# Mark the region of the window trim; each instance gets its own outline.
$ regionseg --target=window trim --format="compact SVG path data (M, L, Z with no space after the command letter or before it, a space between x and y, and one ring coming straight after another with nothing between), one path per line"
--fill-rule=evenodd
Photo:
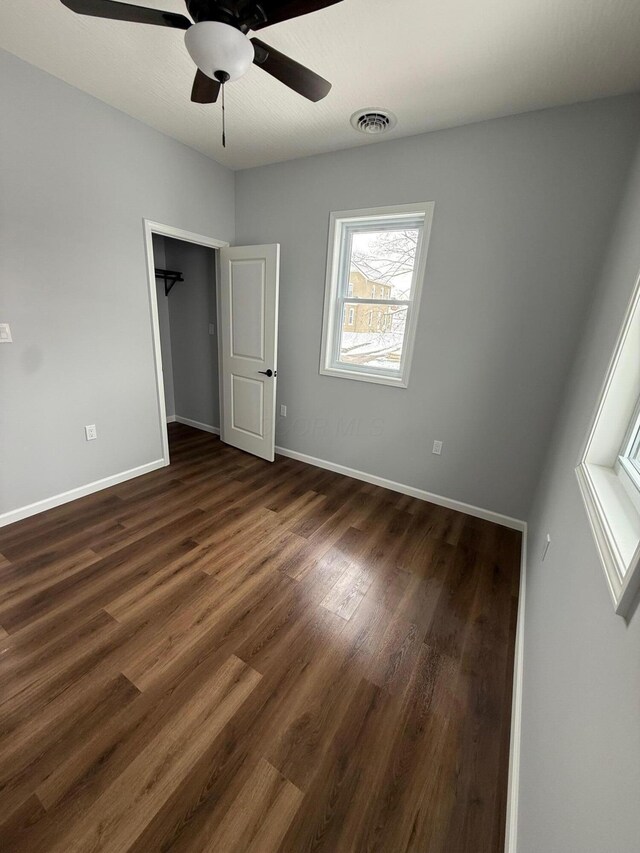
M329 228L320 365L319 374L404 388L408 386L415 342L434 208L434 201L381 207L330 212ZM339 284L338 277L342 262L341 254L343 225L362 223L377 217L415 218L424 217L421 237L416 252L411 300L357 299L358 304L373 304L407 305L407 316L404 343L404 356L399 372L395 375L371 367L361 368L354 365L337 366L334 349L338 340L339 322L337 317ZM348 301L348 297L341 297L343 302Z
M640 278L639 274L625 317L598 401L590 429L576 471L578 482L616 613L624 617L629 615L640 588L640 510L634 496L623 456L627 452L636 429L640 391Z

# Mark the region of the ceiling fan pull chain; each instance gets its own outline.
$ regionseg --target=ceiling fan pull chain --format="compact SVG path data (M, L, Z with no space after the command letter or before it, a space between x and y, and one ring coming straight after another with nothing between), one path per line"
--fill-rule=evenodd
M226 148L226 127L225 104L225 86L223 83L221 87L222 91L222 144L223 148Z
M222 142L223 148L226 148L226 128L225 105L225 85L230 78L230 75L226 72L221 70L215 71L214 78L220 83L222 102Z

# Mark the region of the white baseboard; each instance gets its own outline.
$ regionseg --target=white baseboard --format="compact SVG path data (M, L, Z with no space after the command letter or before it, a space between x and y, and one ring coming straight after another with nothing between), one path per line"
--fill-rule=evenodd
M182 424L210 433L217 435L220 435L220 428L177 415L175 415L173 421Z
M305 463L341 474L431 503L451 509L516 530L525 531L527 525L524 521L441 496L435 494L345 466L282 447L276 446L276 453Z
M118 484L125 481L145 474L162 467L166 464L164 458L146 464L67 491L51 497L5 513L0 516L0 527L5 526L63 504Z
M0 528L63 504L145 474L164 466L166 460L160 459L67 491L28 505L0 514ZM220 435L219 428L178 416L169 416L166 423L179 422L207 432Z
M525 527L522 543L520 579L514 664L509 762L507 807L506 812L505 853L517 853L518 816L520 767L521 739L521 727L523 700L524 634L527 560L527 531Z

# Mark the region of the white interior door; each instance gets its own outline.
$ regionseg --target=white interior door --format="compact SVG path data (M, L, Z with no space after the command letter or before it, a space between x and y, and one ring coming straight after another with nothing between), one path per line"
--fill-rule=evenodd
M275 456L275 415L277 364L277 341L279 274L279 244L224 248L220 250L220 320L222 401L221 439L225 442L272 462Z

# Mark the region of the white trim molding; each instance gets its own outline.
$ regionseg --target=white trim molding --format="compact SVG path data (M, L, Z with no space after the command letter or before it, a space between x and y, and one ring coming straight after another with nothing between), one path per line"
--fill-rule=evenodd
M318 458L280 446L276 446L275 450L277 454L291 458L318 467L403 494L510 528L521 531L526 531L526 521L514 518L459 501L441 496L433 493L326 460Z
M619 463L620 456L624 454L631 424L636 425L640 390L640 278L639 274L624 320L599 398L584 448L576 468L576 475L592 532L616 613L627 618L640 590L640 511L625 484L625 476Z
M640 587L640 515L633 511L632 502L612 468L590 464L584 461L575 470L591 529L603 568L616 613L624 617L628 615Z
M25 506L0 515L0 527L5 526L45 511L123 482L143 475L165 466L165 459L160 459L107 477Z
M156 394L164 464L169 464L169 448L163 374L160 333L158 312L153 245L153 235L165 236L214 249L226 248L230 243L209 236L201 235L171 226L162 224L148 219L143 219L143 227L147 272L148 295L152 334L154 363L156 379Z
M203 431L220 436L220 428L212 425L197 421L177 415L175 415L172 421Z
M514 659L509 760L505 839L505 853L516 853L517 847L519 791L521 744L521 727L523 703L524 655L524 644L527 562L527 545L528 531L525 523L522 541L519 591Z

